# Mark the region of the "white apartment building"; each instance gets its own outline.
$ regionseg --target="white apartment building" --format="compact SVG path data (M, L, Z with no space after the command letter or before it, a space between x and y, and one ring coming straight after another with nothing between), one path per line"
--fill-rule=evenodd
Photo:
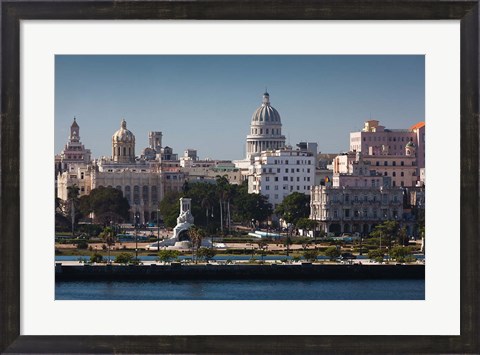
M248 186L249 193L255 193L265 195L274 208L288 195L294 192L298 192L306 194L310 194L310 187L314 184L315 176L316 158L311 152L299 150L293 150L290 146L284 149L263 151L260 156L256 157L253 165L249 167Z

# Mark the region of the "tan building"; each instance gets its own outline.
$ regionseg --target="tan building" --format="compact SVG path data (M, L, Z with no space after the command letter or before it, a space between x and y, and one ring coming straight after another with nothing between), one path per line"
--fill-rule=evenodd
M168 158L175 157L170 147L160 148L161 140L161 132L149 132L149 149L153 149L153 155L143 156L138 159L135 155L135 135L127 129L126 121L122 120L120 129L116 131L112 137L112 156L99 159L92 162L69 163L68 170L58 174L57 193L59 198L67 201L67 187L74 185L78 185L80 196L87 195L94 189L102 186L120 189L131 205L130 214L130 220L133 221L133 216L138 213L140 217L140 223L145 223L156 219L158 206L166 191L180 191L185 180L184 175L180 170L179 161L168 161ZM155 153L159 150L160 154Z

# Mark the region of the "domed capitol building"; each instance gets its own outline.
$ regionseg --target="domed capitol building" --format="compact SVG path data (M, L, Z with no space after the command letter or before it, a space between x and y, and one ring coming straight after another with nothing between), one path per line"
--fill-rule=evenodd
M269 93L265 92L263 95L262 105L253 113L251 121L250 131L247 136L246 145L247 145L246 150L247 150L246 159L250 160L256 156L259 156L262 151L275 150L285 147L285 136L282 135L282 126L280 114L278 112L275 108L271 106Z

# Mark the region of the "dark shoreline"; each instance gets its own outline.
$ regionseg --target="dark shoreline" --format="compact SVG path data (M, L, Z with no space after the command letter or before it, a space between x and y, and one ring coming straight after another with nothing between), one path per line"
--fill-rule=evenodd
M55 266L55 275L56 281L67 281L86 280L93 281L118 280L184 280L193 279L197 280L228 279L358 279L425 279L425 265L361 265L357 264L343 265L302 264L298 265L267 264L261 265L214 265L210 264L194 265L183 265L179 264L165 265L82 265L62 265L58 262Z

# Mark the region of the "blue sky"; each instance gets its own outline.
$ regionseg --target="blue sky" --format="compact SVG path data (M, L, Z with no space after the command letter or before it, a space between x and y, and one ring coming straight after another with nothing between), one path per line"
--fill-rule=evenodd
M111 136L120 126L121 119L125 118L129 129L135 134L137 155L148 143L148 131L163 131L163 146L171 146L180 156L187 147L197 149L200 158L225 159L241 159L245 157L245 140L249 130L251 115L261 103L263 93L267 86L272 106L281 114L283 132L290 144L294 145L300 141L317 142L320 152L337 153L349 149L349 132L361 130L366 119L376 119L388 128L405 128L425 119L425 72L423 56L272 56L259 55L251 56L140 56L134 55L112 56L57 55L55 62L55 152L59 153L68 139L70 125L75 115L80 128L81 141L91 150L94 157L111 155Z

